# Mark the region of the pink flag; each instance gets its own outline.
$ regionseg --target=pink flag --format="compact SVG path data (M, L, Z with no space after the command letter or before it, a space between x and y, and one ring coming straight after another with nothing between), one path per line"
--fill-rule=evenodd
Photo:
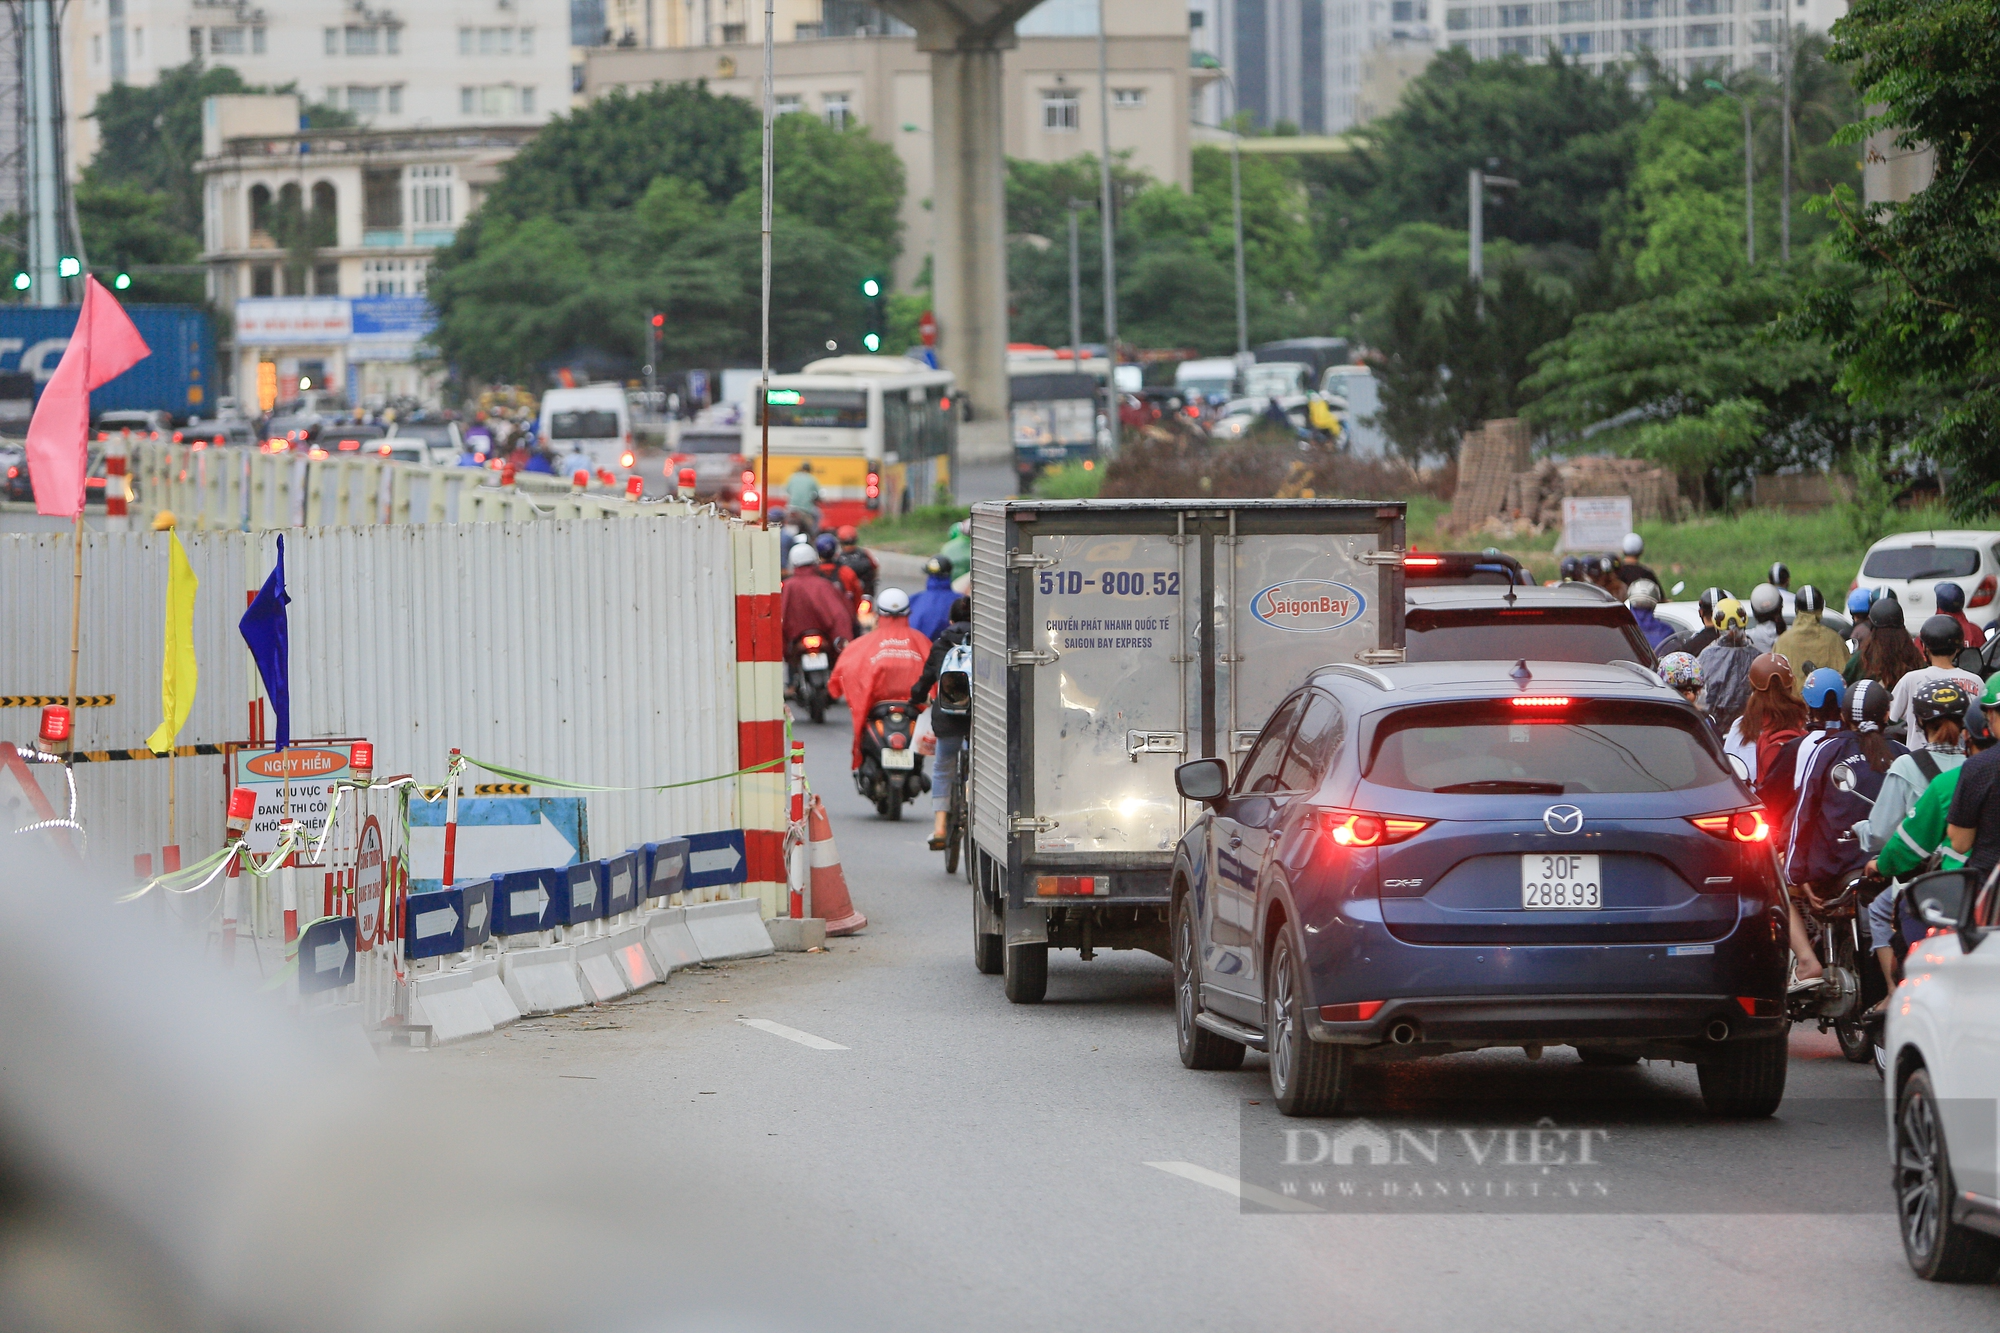
M90 393L149 355L150 350L118 301L92 277L87 277L80 318L56 369L38 400L27 434L27 456L38 514L73 518L82 511L85 496Z

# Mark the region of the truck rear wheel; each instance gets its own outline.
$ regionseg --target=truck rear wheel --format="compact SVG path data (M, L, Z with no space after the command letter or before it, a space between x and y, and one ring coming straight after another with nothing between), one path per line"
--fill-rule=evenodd
M1049 946L1045 943L1007 945L1004 950L1004 987L1007 998L1014 1004L1036 1004L1044 1000L1047 984Z

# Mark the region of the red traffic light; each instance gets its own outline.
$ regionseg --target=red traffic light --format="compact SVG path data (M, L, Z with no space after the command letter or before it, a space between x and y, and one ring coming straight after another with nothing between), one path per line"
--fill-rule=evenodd
M663 328L665 320L663 313L656 313L651 316L651 323L654 328Z

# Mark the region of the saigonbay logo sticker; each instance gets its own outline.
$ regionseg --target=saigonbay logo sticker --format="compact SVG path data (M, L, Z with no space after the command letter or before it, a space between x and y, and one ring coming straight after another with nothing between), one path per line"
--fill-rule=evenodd
M1293 632L1325 632L1343 627L1357 620L1365 610L1366 600L1363 594L1351 586L1329 580L1294 580L1273 585L1257 593L1249 607L1256 619L1276 629Z

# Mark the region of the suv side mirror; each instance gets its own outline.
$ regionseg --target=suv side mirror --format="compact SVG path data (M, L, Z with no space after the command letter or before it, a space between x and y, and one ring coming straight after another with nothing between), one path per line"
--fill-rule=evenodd
M1957 929L1965 918L1965 910L1975 884L1972 876L1964 870L1936 872L1919 877L1908 886L1911 904L1919 918L1928 925L1943 929Z
M1204 758L1179 765L1175 770L1175 782L1178 793L1185 799L1212 806L1220 803L1227 794L1229 779L1226 762L1215 758Z

